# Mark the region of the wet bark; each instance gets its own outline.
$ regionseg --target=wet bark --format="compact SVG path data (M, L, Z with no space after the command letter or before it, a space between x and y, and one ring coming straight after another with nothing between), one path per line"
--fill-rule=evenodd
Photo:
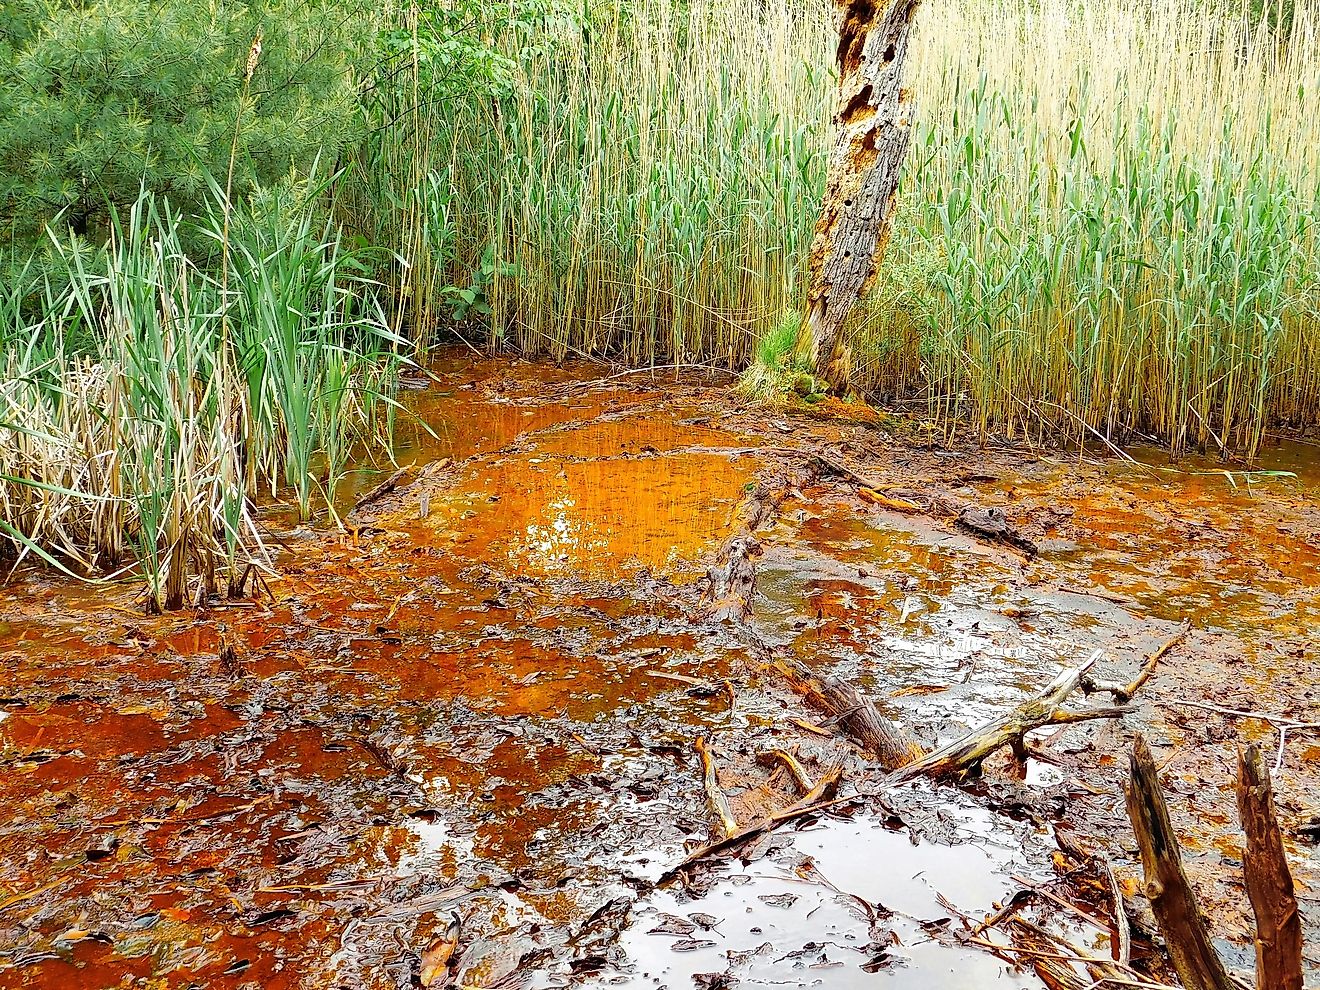
M803 696L812 707L829 715L839 731L877 761L887 771L910 765L922 756L921 748L892 723L882 716L872 701L844 681L817 673L795 657L780 655L768 659L768 664L779 673L794 691Z
M1247 889L1256 921L1257 987L1261 990L1302 990L1302 930L1293 880L1288 865L1273 804L1271 780L1257 749L1253 744L1239 758L1238 807L1246 841L1243 863Z
M1178 976L1187 990L1238 990L1212 947L1205 922L1184 871L1179 843L1173 830L1153 759L1144 737L1137 733L1131 757L1131 777L1127 792L1127 809L1138 841L1146 883L1146 892Z
M726 838L737 833L739 826L732 812L728 799L719 784L717 772L709 745L705 738L700 736L694 741L694 746L700 758L703 771L703 781L708 800L719 821L722 835Z
M898 775L904 779L923 774L934 777L965 777L976 773L985 759L1000 748L1009 744L1019 756L1024 755L1024 737L1029 731L1048 725L1064 724L1092 719L1119 717L1126 711L1120 707L1077 712L1065 710L1060 707L1081 685L1084 677L1094 661L1078 667L1064 670L1038 695L1023 702L1011 711L976 729L972 732L902 767Z
M870 289L889 237L897 183L910 141L910 99L901 82L917 0L836 0L841 18L838 52L839 92L834 118L837 134L828 169L827 184L809 258L810 281L807 304L807 322L812 341L812 358L816 374L835 387L843 384L847 373L847 356L842 337L843 325L856 303Z

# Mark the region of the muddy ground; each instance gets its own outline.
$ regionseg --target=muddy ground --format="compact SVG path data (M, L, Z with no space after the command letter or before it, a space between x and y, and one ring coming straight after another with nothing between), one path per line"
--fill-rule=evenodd
M1139 935L1149 920L1121 792L1133 732L1150 739L1221 955L1244 973L1253 967L1233 790L1237 746L1255 740L1268 752L1286 825L1320 805L1320 732L1279 732L1260 713L1319 723L1314 633L1320 609L1320 449L1292 442L1266 456L1280 474L1227 475L1210 463L1171 468L1152 450L1132 462L1015 448L932 450L919 421L841 406L782 413L747 407L724 388L657 376L452 357L409 384L408 401L435 434L401 423L398 486L350 515L350 532L285 527L278 505L265 511L284 549L266 595L193 613L147 618L129 586L82 586L20 573L0 601L0 987L380 988L418 986L837 987L1041 987L1040 977L961 937L978 920L1032 884L1104 920L1110 916L1094 863L1112 862ZM1098 650L1102 674L1123 681L1187 619L1193 631L1160 665L1126 716L1038 732L1025 766L1001 752L973 783L884 786L881 771L757 660L757 642L857 685L924 746L950 739L1011 706ZM794 802L799 789L773 750L793 752L811 778L842 761L842 793L884 791L801 819L737 850L665 877L686 852L718 836L693 741L705 737L740 826ZM747 625L712 610L707 568L754 518L756 591ZM1320 861L1300 838L1289 845L1307 929L1311 977L1320 977ZM1111 934L1037 894L1022 912L1102 956ZM907 511L902 504L1002 507L1018 546L967 533L944 511ZM347 507L394 472L365 466L341 496ZM1159 977L1164 964L1140 938L1136 965ZM823 469L813 453L868 477L871 487Z

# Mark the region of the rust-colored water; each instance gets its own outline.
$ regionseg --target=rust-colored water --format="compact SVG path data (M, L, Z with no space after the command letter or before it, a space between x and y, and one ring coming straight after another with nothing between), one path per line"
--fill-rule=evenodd
M590 979L551 953L611 897L638 899L605 959L603 978L631 986L692 986L695 975L726 970L750 986L790 981L827 987L1038 985L989 956L930 938L922 925L946 911L936 893L976 914L1011 889L1006 874L1044 868L1043 829L990 815L961 793L918 796L963 844L909 838L870 819L817 824L760 862L726 869L704 890L639 892L710 827L691 739L706 732L732 763L738 747L773 739L791 713L777 695L757 691L736 635L695 621L693 582L740 523L742 501L767 463L758 421L661 382L582 381L584 370L455 358L438 365L427 389L407 393L396 460L414 471L447 458L451 464L367 510L346 535L303 529L288 533L269 597L194 614L146 618L129 587L72 586L45 575L26 575L0 595L0 988L413 986L420 952L456 911L464 920L466 985L494 983L528 957L530 979L549 986ZM1042 551L1052 575L937 524L868 508L825 483L793 494L764 544L755 628L816 664L857 679L929 742L961 732L1096 648L1119 675L1168 630L1184 614L1235 630L1262 623L1283 634L1315 622L1316 536L1254 509L1263 499L1315 498L1309 482L1265 477L1247 493L1205 474L1097 473L1092 490L1076 498L1076 473L1063 470L981 486L980 497L1011 506L1065 498L1072 514ZM881 954L875 920L859 920L855 895L892 913L888 962L862 969ZM364 464L339 493L345 508L394 467ZM1133 611L1059 589L1060 578L1134 597ZM710 932L685 919L692 945L675 945L672 916L724 919ZM734 788L739 809L757 800L755 781ZM224 643L236 647L237 666L219 660Z

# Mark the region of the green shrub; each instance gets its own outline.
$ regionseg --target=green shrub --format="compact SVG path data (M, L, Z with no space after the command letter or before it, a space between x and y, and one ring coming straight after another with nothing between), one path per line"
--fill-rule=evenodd
M130 207L143 187L166 198L181 213L189 215L208 194L207 175L227 177L234 152L234 197L308 168L314 160L330 161L354 134L357 111L353 69L366 8L327 0L273 0L252 4L225 0L204 4L183 0L19 0L5 3L0 14L0 186L0 244L18 254L41 242L47 225L100 242L108 232L109 213ZM261 47L248 73L257 38Z

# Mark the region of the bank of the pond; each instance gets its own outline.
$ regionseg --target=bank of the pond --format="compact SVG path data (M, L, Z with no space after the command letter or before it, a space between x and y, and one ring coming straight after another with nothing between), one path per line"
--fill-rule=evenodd
M666 377L447 356L401 393L429 431L400 420L396 456L405 473L350 515L347 534L290 525L277 505L265 510L283 548L269 595L197 613L143 617L130 587L84 589L43 573L19 575L0 598L0 800L10 811L0 829L0 987L146 986L153 980L227 988L401 987L451 978L463 985L767 986L788 981L825 987L1040 986L1039 978L958 937L1030 881L1071 900L1095 893L1062 880L1055 828L1108 854L1129 894L1138 875L1120 795L1132 730L1146 731L1164 765L1176 825L1191 847L1190 870L1231 964L1251 965L1229 768L1239 740L1279 741L1262 721L1189 706L1193 702L1317 721L1312 637L1320 572L1320 489L1310 468L1246 479L1112 462L1059 463L1018 450L937 453L908 445L916 424L870 416L866 421L744 408L725 390ZM1155 675L1125 719L1042 732L1025 767L1001 754L973 789L918 783L810 818L663 883L665 870L715 833L693 740L707 737L733 817L745 825L799 797L792 774L765 754L790 752L811 778L842 760L844 794L878 788L883 775L755 660L740 629L706 616L701 578L770 483L785 496L760 527L752 634L862 688L925 744L950 738L1021 700L1060 670L1100 649L1105 673L1125 678L1188 617L1194 632ZM979 539L946 518L884 506L939 497L999 508L1037 556ZM1275 784L1286 821L1320 801L1313 737L1299 734L1284 745ZM803 469L802 448L851 465L886 487L882 497ZM1039 897L1028 915L1105 955L1104 942ZM1293 846L1309 934L1316 945L1315 859ZM339 493L345 508L379 487L392 472L365 467ZM451 971L435 978L454 917L460 925Z

